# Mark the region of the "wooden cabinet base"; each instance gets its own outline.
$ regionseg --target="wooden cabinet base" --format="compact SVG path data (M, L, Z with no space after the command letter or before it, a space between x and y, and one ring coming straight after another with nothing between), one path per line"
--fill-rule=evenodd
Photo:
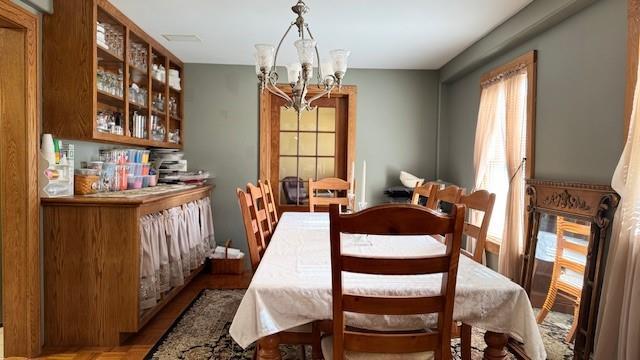
M44 273L44 321L45 345L50 347L87 346L97 346L112 347L120 345L128 335L137 332L165 305L183 288L177 287L164 294L155 307L141 314L139 306L140 272L140 248L139 217L204 198L210 195L211 187L206 186L157 196L131 199L79 197L69 198L43 199ZM185 285L200 271L201 267L192 272Z

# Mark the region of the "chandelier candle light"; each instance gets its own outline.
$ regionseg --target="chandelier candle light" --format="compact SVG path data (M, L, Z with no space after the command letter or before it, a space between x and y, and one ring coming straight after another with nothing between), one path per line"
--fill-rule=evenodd
M278 44L277 48L269 44L256 44L255 47L257 51L255 55L256 71L262 91L266 90L286 100L286 108L293 108L297 113L299 119L302 112L314 109L312 102L330 93L337 85L340 89L342 80L347 70L347 59L350 53L348 50L338 49L330 51L331 61L325 61L321 63L316 41L310 31L309 27L303 16L310 10L303 1L299 0L291 9L298 16L290 25ZM288 81L292 89L291 97L277 87L277 83L279 76L276 70L278 53L284 40L295 25L298 30L298 39L294 42L300 62L286 65ZM323 91L307 99L307 92L313 78L314 57L320 65L320 71L317 71L317 86Z

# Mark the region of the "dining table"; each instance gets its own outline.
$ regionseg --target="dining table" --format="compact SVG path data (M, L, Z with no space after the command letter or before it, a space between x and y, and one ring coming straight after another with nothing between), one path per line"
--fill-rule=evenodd
M268 246L235 315L229 331L233 339L244 349L258 341L257 359L265 360L280 359L279 333L316 321L324 321L332 319L332 296L329 218L328 213L305 213L287 212L282 215ZM453 320L485 331L484 359L503 359L507 357L506 345L510 338L521 343L527 357L534 360L546 359L546 352L528 295L522 287L489 268L461 255L458 269ZM407 258L443 254L446 246L432 236L389 236L341 234L342 253L354 255ZM405 276L389 276L343 273L343 288L345 292L357 294L405 296L433 296L441 293L441 274ZM346 324L372 330L413 330L428 327L437 321L437 314L406 316L388 316L351 314L346 317Z

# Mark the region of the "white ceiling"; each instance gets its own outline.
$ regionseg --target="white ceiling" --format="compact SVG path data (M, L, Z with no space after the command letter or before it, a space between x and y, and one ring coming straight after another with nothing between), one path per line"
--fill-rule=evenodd
M344 48L352 50L349 66L358 68L409 69L438 69L465 49L534 0L410 0L400 1L364 0L306 0L311 10L306 17L314 36L317 40L321 58L327 57L329 49ZM231 64L253 64L254 43L277 43L295 16L289 9L297 0L110 0L113 4L185 62ZM284 44L278 64L291 63L295 58L295 52L292 44L297 34L293 29ZM167 42L161 34L195 34L203 42Z

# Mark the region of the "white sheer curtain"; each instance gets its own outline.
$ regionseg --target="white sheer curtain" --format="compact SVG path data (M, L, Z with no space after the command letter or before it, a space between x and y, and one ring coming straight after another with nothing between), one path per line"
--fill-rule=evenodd
M595 355L595 359L616 359L625 360L640 359L640 81L636 85L632 113L628 135L624 150L613 177L612 186L621 196L621 202L615 215L605 277L599 326ZM640 67L638 73L640 79Z
M526 137L527 70L520 70L483 87L478 118L474 148L475 189L485 189L496 194L496 201L490 225L489 235L500 239L499 271L506 276L515 279L519 274L524 245L523 233L524 211L524 164ZM472 214L472 221L476 224L476 214Z
M526 155L526 123L527 116L526 112L527 104L527 72L520 72L504 80L505 102L505 146L506 166L509 179L509 185L506 200L504 227L499 257L499 272L512 279L516 279L520 274L522 257L524 250L524 201L525 197L524 190L524 159Z

